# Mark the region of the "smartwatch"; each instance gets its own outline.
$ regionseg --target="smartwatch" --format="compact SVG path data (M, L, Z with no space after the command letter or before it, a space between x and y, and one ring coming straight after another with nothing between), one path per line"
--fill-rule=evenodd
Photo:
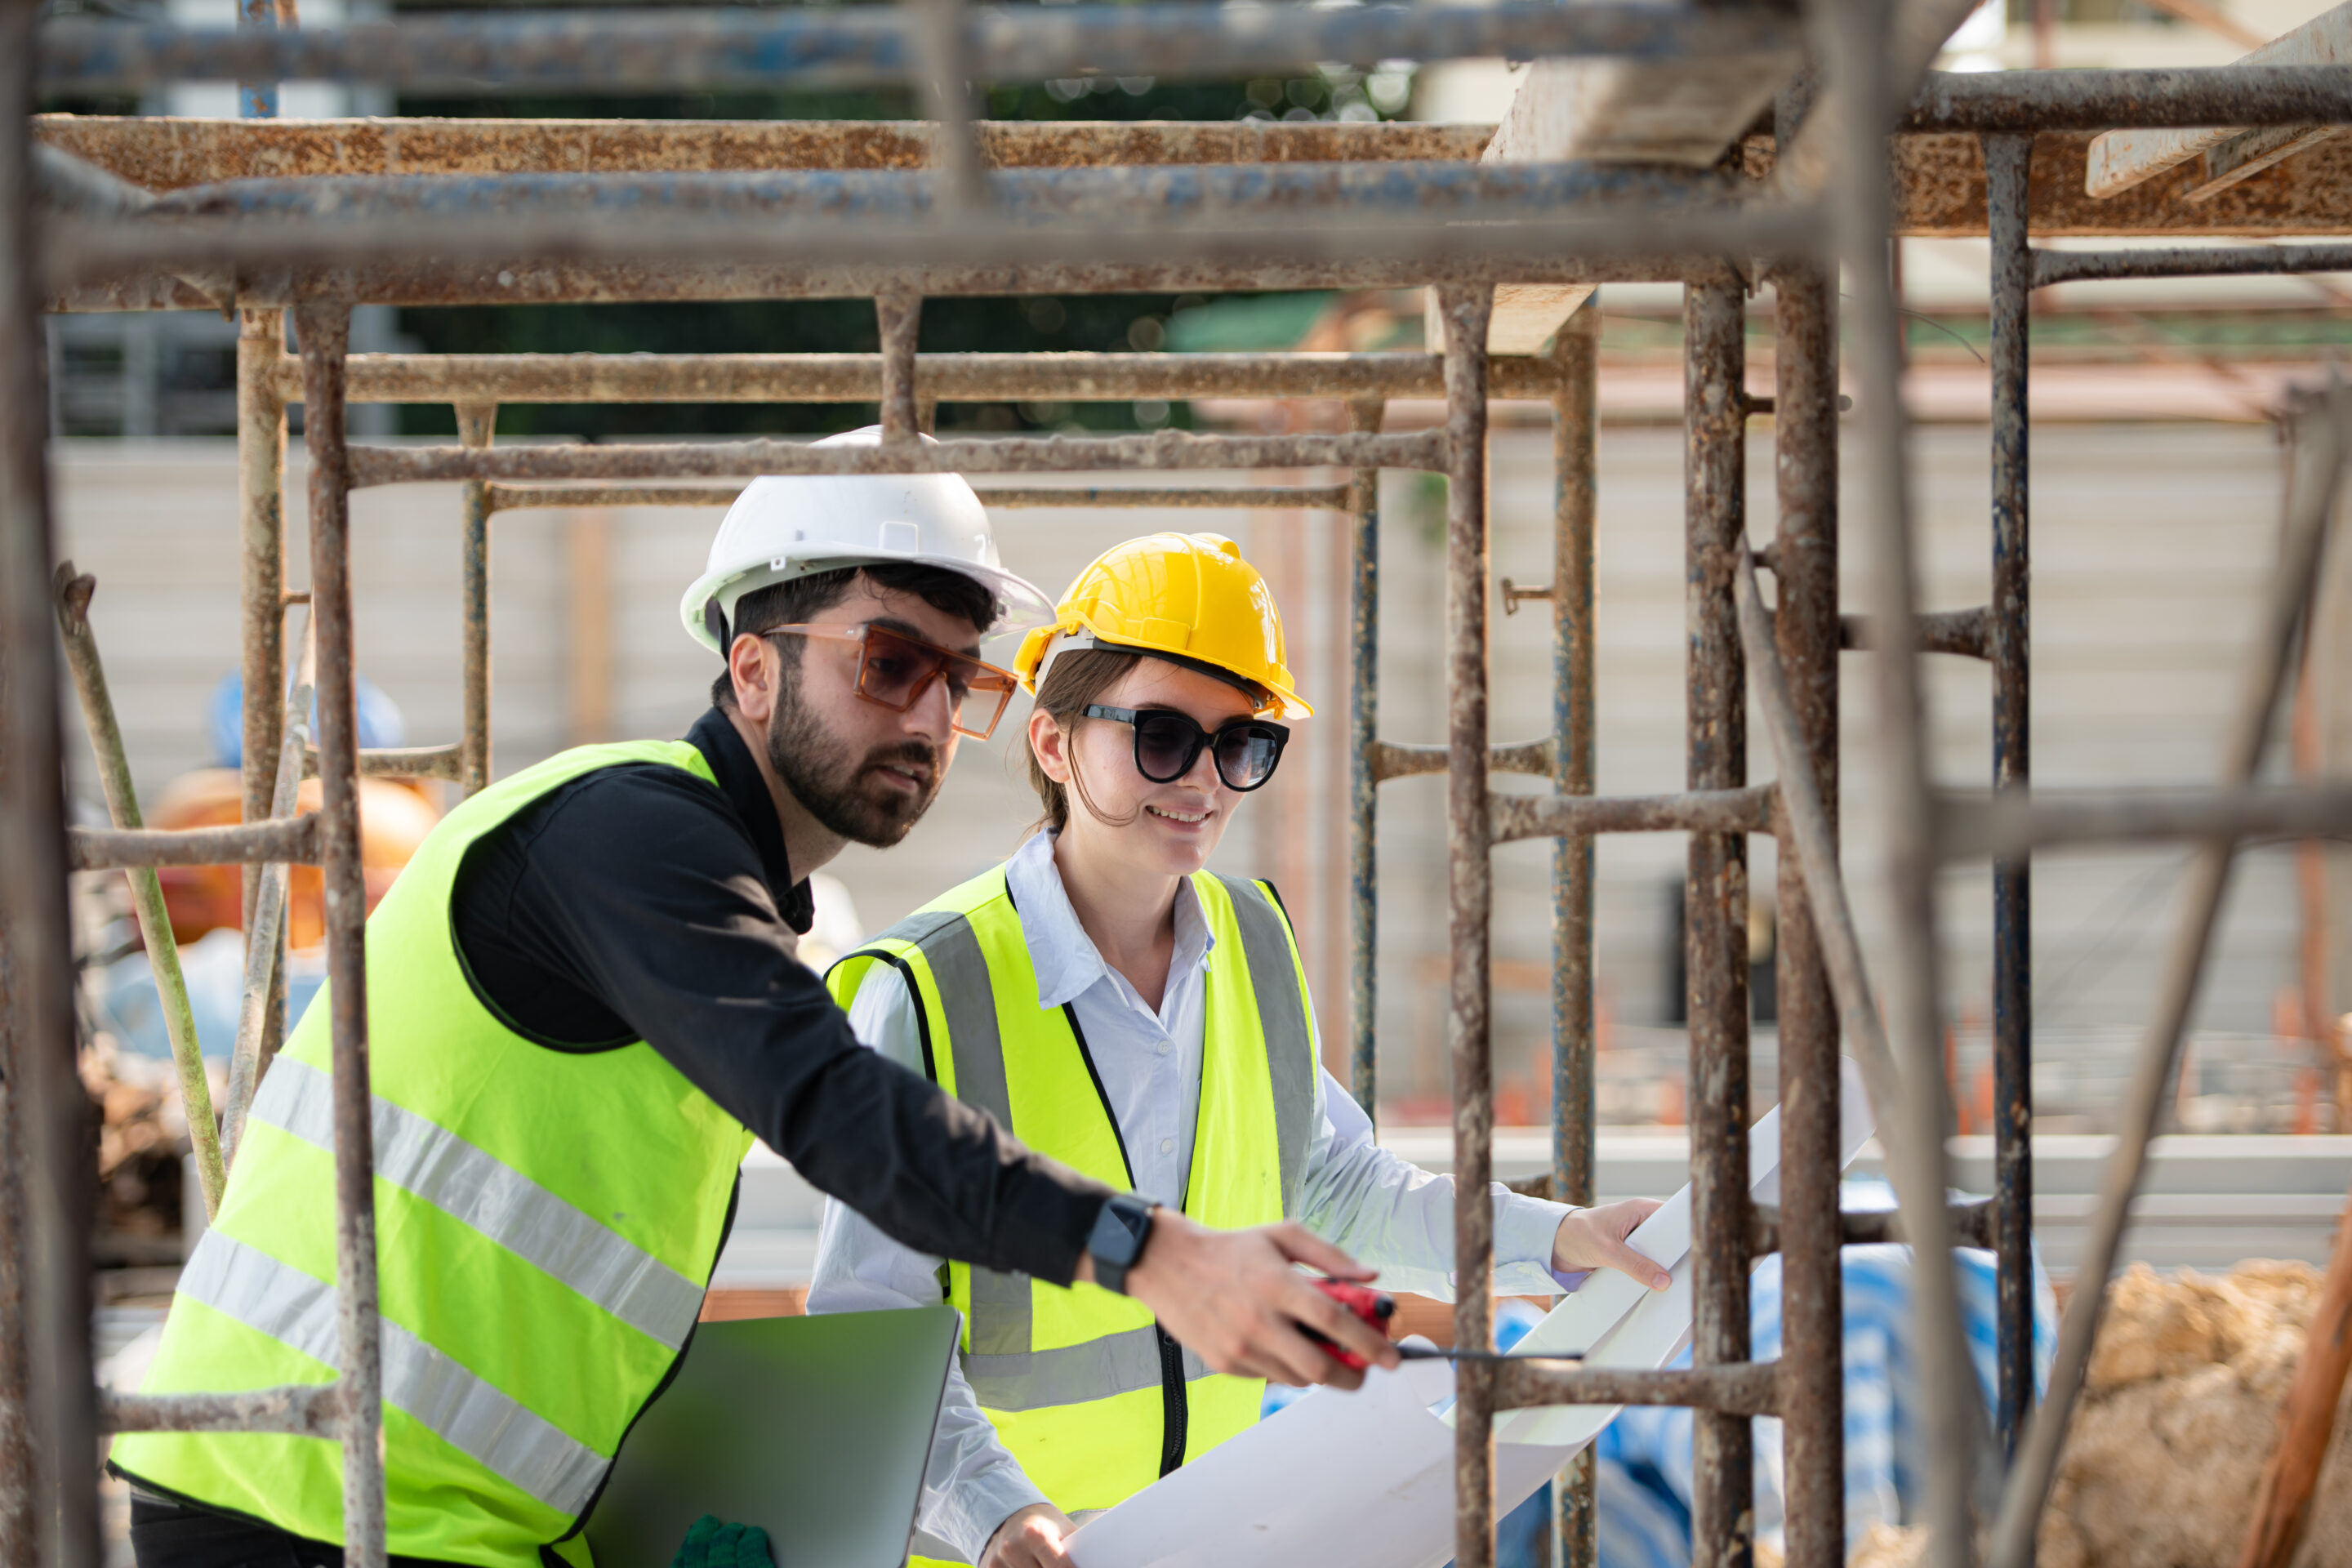
M1160 1205L1135 1194L1116 1194L1104 1204L1087 1241L1086 1251L1093 1260L1095 1283L1116 1293L1124 1294L1126 1275L1139 1258L1150 1233L1152 1213Z

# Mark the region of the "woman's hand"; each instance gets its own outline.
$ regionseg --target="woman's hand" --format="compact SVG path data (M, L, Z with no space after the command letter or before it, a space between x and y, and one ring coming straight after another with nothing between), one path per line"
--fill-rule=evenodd
M1049 1501L1020 1508L1004 1520L991 1537L976 1568L1068 1568L1069 1561L1063 1542L1076 1526Z
M1556 1234L1550 1266L1556 1273L1605 1268L1615 1268L1652 1289L1664 1289L1672 1284L1672 1276L1657 1263L1627 1247L1625 1238L1662 1205L1658 1199L1634 1198L1600 1206L1571 1211L1562 1221Z

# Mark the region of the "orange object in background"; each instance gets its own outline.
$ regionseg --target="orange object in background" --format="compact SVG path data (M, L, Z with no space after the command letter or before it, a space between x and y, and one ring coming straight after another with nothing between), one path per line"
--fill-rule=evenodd
M368 908L371 913L440 816L421 788L402 781L363 778L360 782L361 836ZM242 868L237 866L164 867L158 872L175 941L188 944L214 929L242 927ZM241 820L242 779L235 769L204 769L175 778L146 816L149 827L180 829L235 824ZM317 866L295 866L289 886L289 943L298 950L323 942L322 872ZM321 802L320 784L315 780L303 783L297 801L301 811L317 810Z

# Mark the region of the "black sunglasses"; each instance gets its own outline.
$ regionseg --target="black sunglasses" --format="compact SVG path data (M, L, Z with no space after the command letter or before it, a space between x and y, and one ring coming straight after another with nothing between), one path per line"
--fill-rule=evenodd
M1165 708L1142 710L1091 704L1083 710L1085 716L1128 724L1133 728L1135 763L1144 778L1155 783L1174 783L1191 772L1204 747L1211 749L1218 774L1229 788L1244 793L1264 785L1273 775L1290 732L1286 726L1254 719L1235 720L1209 732L1188 714Z

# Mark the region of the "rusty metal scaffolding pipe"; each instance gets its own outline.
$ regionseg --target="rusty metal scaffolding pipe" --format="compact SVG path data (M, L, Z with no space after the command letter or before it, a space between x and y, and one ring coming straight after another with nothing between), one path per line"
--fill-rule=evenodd
M1943 1232L1948 1113L1940 1066L1939 993L1924 712L1917 658L1899 643L1871 660L1890 913L1885 1032L1904 1065L1899 1097L1875 1108L1895 1118L1879 1124L1906 1210L1916 1215L1914 1307L1928 1494L1923 1513L1932 1531L1929 1560L1935 1568L1969 1568L1974 1557L1972 1511L1990 1472L1982 1468L1990 1437L1961 1321L1955 1267ZM1839 175L1831 203L1835 247L1853 297L1851 352L1861 438L1854 492L1864 550L1865 611L1906 641L1916 614L1907 429L1901 400L1900 305L1892 288L1886 239L1895 230L1886 121L1888 7L1879 0L1821 0L1813 28L1830 91L1841 103L1841 139L1832 150ZM1822 915L1820 878L1832 876L1828 854L1807 854L1807 885ZM1775 744L1784 786L1804 762L1802 742L1793 731L1786 752ZM1854 1027L1853 1001L1840 996L1850 1038ZM1742 595L1752 593L1753 573L1741 559ZM2016 73L2053 79L2071 73Z
M46 454L48 416L42 378L46 359L34 247L28 116L35 106L32 59L36 9L33 0L0 0L0 942L10 967L5 997L17 1078L7 1087L23 1142L22 1256L15 1264L25 1295L26 1451L10 1458L29 1469L35 1557L46 1568L97 1568L100 1560L89 1238L94 1226L96 1172L89 1154L89 1100L76 1071L77 1027L67 878L59 682L50 596L54 559Z
M99 1429L104 1433L147 1431L194 1432L266 1432L321 1438L336 1437L342 1416L342 1397L339 1384L285 1385L240 1393L148 1395L100 1391L98 1406Z
M2004 132L1983 137L1990 254L1991 597L1980 621L1984 656L1992 664L1992 782L1997 791L2024 795L2031 776L2030 455L2028 307L2032 281L2028 221L2032 136ZM1996 1238L1996 1430L2006 1461L2034 1398L2031 1119L2032 1015L2032 909L2030 860L2021 853L1997 860L1992 868L1994 973L1992 984L1994 1180L1999 1219Z
M462 447L352 447L350 456L353 488L467 479L544 480L920 472L1007 473L1376 466L1442 471L1446 464L1446 437L1442 431L1393 435L1204 436L1178 431L1133 436L947 440L910 447L833 446L777 439L636 445L576 445L479 449Z
M2315 244L2307 245L2256 245L2113 251L2034 249L2031 251L2031 287L2036 289L2074 281L2246 275L2273 275L2352 269L2352 244Z
M160 880L152 864L127 868L135 916L155 984L191 1138L202 1201L207 1219L216 1216L226 1178L207 1077L178 948ZM139 834L144 824L98 644L87 613L97 585L94 577L76 574L69 561L60 565L56 575L57 612L62 644L84 717L102 791L117 834Z
M289 393L275 374L286 361L283 313L278 310L240 310L236 353L237 465L239 526L240 677L242 692L276 694L285 689L283 491ZM245 700L241 719L242 819L249 824L273 815L274 776L279 757L281 714L276 700ZM271 987L264 1020L264 1055L273 1052L284 1031L283 930L278 952L270 954ZM254 934L266 870L249 866L243 878L243 930ZM294 362L296 384L290 396L299 400L299 362Z
M1898 1211L1848 1211L1842 1213L1832 1210L1832 1235L1843 1247L1906 1242L1906 1238ZM1949 1206L1948 1223L1958 1244L1990 1249L1993 1238L1995 1205L1990 1200ZM1751 1250L1758 1258L1786 1249L1788 1240L1781 1205L1756 1205L1751 1230ZM1789 1365L1784 1349L1783 1366Z
M1776 785L1768 784L1646 796L1542 795L1503 795L1495 797L1490 806L1493 841L1505 842L1534 837L1612 833L1692 832L1719 835L1761 834L1770 832Z
M1693 1355L1697 1369L1747 1362L1749 1345L1748 1231L1749 1077L1747 845L1744 831L1692 832L1687 847L1685 945L1687 987ZM1686 285L1684 300L1685 416L1686 784L1689 790L1719 797L1745 795L1747 694L1731 585L1731 563L1746 558L1744 290L1733 284ZM1747 1416L1702 1408L1695 1413L1692 1526L1695 1568L1748 1568L1753 1544L1752 1429Z
M420 773L407 776L444 776L455 778L467 797L478 793L490 783L492 765L490 603L490 518L495 510L490 493L493 487L481 479L464 481L461 496L462 738L457 750L453 773ZM486 451L494 440L497 403L464 400L454 406L461 446ZM369 772L369 755L362 752L361 764L363 776Z
M358 753L359 776L405 779L439 779L461 783L465 777L466 746L462 742L434 746L364 749ZM320 776L320 754L315 748L304 752L302 778L309 779Z
M1836 1223L1842 1173L1839 1020L1812 913L1804 897L1801 859L1783 813L1775 813L1777 931L1774 957L1780 1127L1780 1194L1789 1215L1783 1258L1781 1339L1785 1557L1790 1568L1843 1568L1845 1552L1842 1276ZM1772 545L1778 608L1773 634L1811 770L1832 826L1839 770L1838 333L1834 279L1821 268L1790 265L1773 274L1776 327L1774 456L1779 522Z
M1915 618L1914 646L1917 651L1951 654L1979 658L1990 658L1986 608L1979 606L1961 610L1924 613ZM1875 651L1881 645L1873 618L1863 615L1843 615L1839 617L1839 647L1849 651Z
M1912 100L1899 129L1911 132L2100 131L2118 127L2253 126L2342 123L2352 120L2352 72L2338 65L2268 66L2236 65L2217 67L2023 72L1930 73Z
M1356 500L1353 482L1339 486L1279 486L1199 488L1099 487L1072 488L1044 487L1011 488L974 487L984 505L1012 509L1097 508L1164 508L1213 510L1318 510L1352 513Z
M1559 374L1552 402L1554 487L1552 613L1552 687L1551 784L1559 797L1590 798L1596 789L1597 756L1593 712L1596 689L1595 556L1600 300L1591 296L1555 336L1549 357ZM1554 840L1551 859L1552 929L1551 1025L1552 1046L1551 1179L1560 1201L1585 1207L1594 1203L1597 1042L1594 998L1594 837L1589 832L1566 832ZM1588 1447L1555 1479L1551 1524L1556 1568L1593 1568L1597 1561L1596 1460Z
M1738 1419L1780 1414L1784 1370L1779 1363L1720 1363L1705 1367L1658 1370L1561 1366L1528 1356L1526 1365L1505 1364L1497 1370L1496 1403L1500 1409L1570 1405L1683 1405Z
M876 6L808 12L694 9L406 16L395 22L268 33L109 22L54 21L37 35L38 79L45 94L134 93L185 79L375 81L413 92L512 93L759 89L915 82L924 67L917 34L929 19L922 6ZM1791 47L1796 27L1789 14L1760 5L1717 11L1606 0L1566 9L1534 0L1510 0L1496 6L1385 5L1334 10L1288 5L1245 10L1181 5L972 7L960 50L971 77L986 81L1034 81L1093 75L1209 79L1312 68L1318 63L1511 56L1725 57Z
M1447 485L1446 668L1449 751L1447 798L1450 963L1449 1010L1453 1098L1455 1276L1454 1344L1475 1349L1492 1346L1493 1210L1489 1197L1494 1111L1490 1024L1493 888L1488 822L1489 705L1486 594L1489 578L1486 365L1493 290L1449 285L1436 296L1445 334ZM1493 1441L1496 1377L1492 1365L1470 1363L1456 1367L1455 1562L1457 1568L1495 1568Z
M373 1151L364 949L366 892L359 829L358 761L349 539L350 473L341 378L350 324L349 307L328 304L299 307L296 329L306 371L305 435L310 461L311 599L317 650L328 1002L331 1013L340 1376L345 1402L342 1433L344 1551L351 1568L385 1568L384 1473L381 1444L383 1390L373 1184Z
M882 396L883 356L865 353L514 354L354 354L351 359L352 403L876 402ZM918 354L915 371L927 396L948 402L1178 400L1203 397L1382 399L1443 396L1443 357L1421 353L961 353ZM1549 399L1559 372L1547 358L1499 354L1491 360L1490 399ZM280 355L268 382L280 399L299 402L299 361Z
M1450 747L1374 742L1367 758L1374 784L1395 778L1444 773L1449 769ZM1553 741L1549 739L1496 746L1489 749L1489 770L1494 773L1546 775L1552 771Z
M319 300L522 303L568 298L866 296L894 281L925 293L1181 291L1184 289L1372 287L1462 281L1583 282L1725 271L1658 262L1660 254L1811 253L1821 238L1819 213L1810 203L1765 203L1717 177L1602 165L1388 163L1013 172L992 174L992 210L956 217L933 208L927 174L387 176L352 182L386 188L387 200L324 206L319 181L244 182L215 188L218 209L187 212L181 192L138 218L107 223L60 216L42 228L44 289L68 309L90 288L152 300L190 268L238 268L241 298L257 306ZM640 208L689 190L697 199L645 222ZM791 213L768 198L791 193ZM844 184L873 185L853 200Z
M1360 468L1351 472L1344 502L1350 522L1349 831L1349 1089L1352 1097L1369 1118L1378 1119L1378 930L1377 867L1379 709L1380 475L1378 468ZM1351 400L1349 407L1351 432L1377 435L1385 416L1385 402L1374 397Z
M2235 860L2234 843L2205 844L2191 862L2176 926L2160 970L2160 990L2119 1113L2120 1136L2105 1169L2099 1203L2078 1265L2078 1285L2063 1315L2046 1400L2023 1430L1993 1529L1990 1560L1994 1568L2026 1568L2105 1304L2107 1284L2157 1128L2169 1104L2181 1047ZM2239 702L2223 738L2219 784L2225 789L2247 785L2256 774L2300 643L2352 440L2352 395L2338 385L2296 418L2286 525L2263 616L2249 650Z
M321 858L317 815L307 814L289 819L184 830L70 828L68 833L68 863L72 870L86 871L169 866L262 865L279 862L318 864Z
M1940 794L1937 800L1937 849L1947 860L2012 858L2034 847L2073 847L2170 841L2214 841L2352 837L2352 784L2322 784L2308 785L2255 785L2218 789L2035 792L2006 791L1989 795Z
M259 1080L281 1037L291 862L280 860L266 866L248 921L237 1032L231 1057L223 1125L224 1157L233 1164ZM315 637L306 628L302 653L282 714L280 749L269 810L272 823L296 820L303 759L310 742L316 661Z

